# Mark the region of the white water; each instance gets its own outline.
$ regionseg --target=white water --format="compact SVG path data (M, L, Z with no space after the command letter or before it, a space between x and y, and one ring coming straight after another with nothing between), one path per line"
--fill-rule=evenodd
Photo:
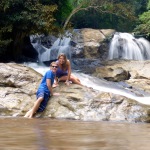
M132 35L128 33L122 33L116 32L118 33L115 33L110 45L109 54L108 59L123 59L140 60L149 60L150 58L150 43L146 39L142 38L137 39Z
M109 82L105 80L96 78L86 74L78 72L73 71L74 76L75 75L81 80L82 84L88 87L91 87L96 90L101 91L108 92L124 96L135 100L141 103L148 105L150 105L150 93L148 96L148 94L143 92L142 97L139 97L137 96L135 91L127 88L122 86L119 84L115 82ZM43 75L49 68L42 64L32 63L23 63L26 65L32 68Z
M70 45L70 42L71 38L69 37L63 36L65 37L59 38L54 42L54 43L51 48L47 48L43 45L41 43L40 39L41 37L30 36L30 39L31 43L38 53L38 58L40 62L43 62L55 60L57 59L59 54L61 53L65 53L68 59L71 59L70 47L69 43ZM36 43L35 41L36 39Z

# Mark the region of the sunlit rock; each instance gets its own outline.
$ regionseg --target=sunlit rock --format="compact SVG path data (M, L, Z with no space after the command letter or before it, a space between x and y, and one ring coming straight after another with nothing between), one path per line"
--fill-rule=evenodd
M67 86L63 83L60 83L60 85L54 89L54 92L59 92L61 95L51 97L49 102L45 111L36 115L36 117L48 117L60 119L74 119L88 121L86 120L95 121L116 121L139 122L150 122L150 107L147 102L146 105L141 103L144 97L140 96L141 100L139 104L139 102L127 97L114 94L110 92L105 92L96 90L83 86L84 87L74 84L69 85L71 86ZM42 75L31 69L23 65L19 65L14 63L9 63L5 64L0 62L1 71L0 82L0 116L23 117L26 112L32 107L36 99L35 94L42 77Z
M103 65L99 67L96 67L95 73L94 71L93 74L94 75L100 78L105 78L106 80L117 81L124 81L130 85L136 88L138 88L145 91L150 93L150 88L149 84L150 80L150 75L149 70L150 66L150 62L149 60L143 61L125 60L110 60L112 61L107 61L103 62Z
M101 51L100 53L101 46L103 41L107 39L107 37L111 36L115 31L110 29L105 30L91 29L83 29L82 31L82 35L84 43L84 57L87 58L100 58L100 55L102 55Z
M96 72L94 73L97 77L107 79L105 80L112 81L120 81L127 80L129 78L128 71L125 70L121 67L115 67L117 68L113 67L115 68L109 67L97 67L96 70Z

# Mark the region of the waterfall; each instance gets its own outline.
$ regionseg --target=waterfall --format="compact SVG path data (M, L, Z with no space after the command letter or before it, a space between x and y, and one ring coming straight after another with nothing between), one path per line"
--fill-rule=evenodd
M64 53L67 57L69 59L71 59L70 41L71 39L70 37L64 36L61 38L57 38L57 39L54 43L50 48L46 48L45 46L41 44L41 40L42 36L37 36L34 35L30 36L30 39L31 43L38 53L38 58L40 62L44 62L56 60L58 56L60 53Z
M71 55L70 44L71 38L69 37L65 37L61 38L58 38L54 43L52 47L51 46L50 60L54 60L57 59L57 58L60 53L64 53L67 57L69 59L71 59Z
M116 32L111 42L109 50L109 54L108 59L123 59L140 60L149 60L150 58L150 42L143 38L136 39L133 35L128 33L124 33Z

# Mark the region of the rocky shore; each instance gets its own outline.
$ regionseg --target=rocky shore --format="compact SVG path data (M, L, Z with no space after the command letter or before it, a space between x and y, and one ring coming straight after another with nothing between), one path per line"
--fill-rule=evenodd
M94 90L90 88L73 84L66 86L63 82L59 86L54 89L55 92L59 92L60 94L59 96L55 96L51 97L45 112L37 114L36 118L37 117L46 117L66 119L74 119L88 121L86 120L95 121L114 121L137 122L150 122L150 105L146 105L129 98L115 94L101 91ZM23 65L18 64L14 63L0 63L1 72L0 79L0 116L7 117L23 117L26 112L32 107L34 102L36 98L35 96L36 90L41 79L43 76L32 69ZM146 79L146 71L142 74L144 74L142 81ZM145 90L149 93L149 88ZM142 67L144 72L144 65L143 67ZM140 78L138 83L140 84ZM147 85L149 80L147 79ZM136 86L133 83L132 86ZM105 67L107 68L108 63ZM142 86L139 87L142 88Z

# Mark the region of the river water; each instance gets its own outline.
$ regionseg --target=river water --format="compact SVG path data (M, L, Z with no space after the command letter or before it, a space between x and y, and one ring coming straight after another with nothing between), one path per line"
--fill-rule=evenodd
M136 123L102 122L93 122L95 121L90 122L70 120L55 120L47 118L48 119L40 118L36 119L16 118L0 118L0 150L150 150L150 141L149 143L150 136L150 124Z

